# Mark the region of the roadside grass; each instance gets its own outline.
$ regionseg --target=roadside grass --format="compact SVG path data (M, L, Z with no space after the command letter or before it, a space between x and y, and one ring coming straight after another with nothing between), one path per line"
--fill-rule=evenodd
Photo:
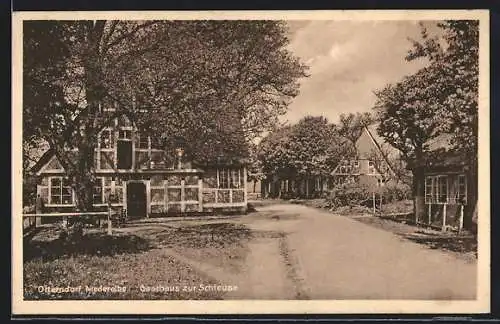
M431 229L403 223L389 219L380 218L375 216L367 217L355 218L355 220L378 228L386 230L411 241L424 245L431 249L438 249L443 250L469 262L474 262L477 258L477 239L469 233L465 232L459 234L452 232L443 232Z
M252 238L253 234L250 229L241 224L230 222L212 222L206 223L186 222L160 232L150 234L152 240L163 247L172 249L176 252L192 260L205 263L222 268L235 273L240 271L242 266L249 251L247 245L248 241Z
M241 263L245 260L247 252L246 243L252 236L250 230L243 225L225 221L191 221L153 224L133 224L117 230L111 237L100 231L89 231L80 242L68 242L58 238L58 230L54 228L43 229L33 237L24 240L24 296L26 300L47 299L113 299L136 300L159 299L223 299L224 291L183 291L184 287L219 284L216 280L198 272L188 264L179 261L169 254L170 249L187 258L209 263L237 271ZM99 288L101 285L105 287L121 286L127 288L125 292L90 293L85 291L86 286ZM42 286L51 287L83 287L80 291L66 293L48 293L42 290ZM145 287L163 287L164 291L141 291L141 285Z

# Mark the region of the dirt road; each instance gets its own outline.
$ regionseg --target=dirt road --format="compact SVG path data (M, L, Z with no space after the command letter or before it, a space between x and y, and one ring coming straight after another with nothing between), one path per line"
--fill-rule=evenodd
M320 210L298 205L279 204L259 208L259 212L245 216L241 221L255 231L277 233L274 238L260 238L252 243L250 253L245 265L245 271L231 278L231 282L238 282L242 288L239 292L227 297L257 299L418 299L422 300L435 299L475 299L476 289L476 264L468 263L442 251L429 249L423 246L403 239L389 232L369 226L348 218L331 214Z

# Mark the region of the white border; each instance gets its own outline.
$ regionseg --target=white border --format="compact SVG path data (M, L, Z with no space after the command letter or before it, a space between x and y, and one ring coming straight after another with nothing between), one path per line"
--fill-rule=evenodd
M13 186L12 205L12 275L12 311L14 315L31 314L35 315L54 314L247 314L259 313L263 314L286 313L304 314L319 313L465 313L487 313L490 309L490 219L489 110L489 12L485 10L383 10L335 11L320 10L316 11L217 11L191 12L183 11L101 12L14 12L12 16L12 62L13 66L12 83L13 106L12 111L12 182ZM455 19L480 19L480 25L479 143L479 196L481 200L478 204L479 224L478 230L479 244L477 299L473 301L467 301L347 300L270 301L264 300L230 301L134 301L23 301L22 229L22 222L19 216L22 212L22 90L22 20L44 20L110 19L131 20L154 19L186 20L203 19L248 19L325 20L432 20Z

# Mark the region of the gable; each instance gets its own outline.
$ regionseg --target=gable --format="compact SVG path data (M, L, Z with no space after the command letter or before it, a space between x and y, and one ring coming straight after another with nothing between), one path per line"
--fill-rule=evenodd
M45 173L62 172L64 172L64 169L61 164L58 160L56 156L52 154L46 163L41 165L37 171L33 171L38 175Z
M369 159L373 154L373 152L377 152L378 150L372 139L366 130L364 130L356 143L356 147L359 160L360 159Z
M375 124L363 127L365 129L356 143L356 146L359 159L373 160L375 156L380 163L374 167L381 173L385 173L390 172L395 175L393 167L391 164L389 158L397 156L398 152L397 150L388 144L378 135L376 129L378 125Z

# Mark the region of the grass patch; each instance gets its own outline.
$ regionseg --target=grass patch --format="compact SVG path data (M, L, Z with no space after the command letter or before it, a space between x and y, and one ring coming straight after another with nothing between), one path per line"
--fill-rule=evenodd
M189 258L200 262L204 262L219 267L223 268L231 272L239 272L248 252L247 242L253 237L251 231L244 225L233 223L209 223L198 225L189 225L163 232L156 236L156 240L163 246L171 248Z
M26 300L47 299L121 299L125 300L186 299L223 299L224 291L192 291L182 289L202 285L215 285L216 281L202 273L198 273L190 266L177 260L167 252L172 249L185 257L223 267L232 271L237 271L239 266L244 260L248 251L245 243L251 238L251 231L243 225L226 222L190 222L173 226L166 224L153 224L137 225L120 229L112 236L108 236L101 232L88 234L79 242L67 242L58 238L57 229L45 229L24 242L24 296ZM88 292L86 287L126 287L126 291L110 292ZM39 287L72 287L74 292L50 292ZM153 291L141 291L141 287L153 287ZM74 290L81 286L79 291Z
M161 250L155 249L150 251L137 254L120 254L112 256L100 256L82 255L75 257L63 257L49 262L39 259L24 263L24 294L25 300L54 299L129 300L222 299L222 292L196 292L184 291L184 287L196 286L200 284L216 284L216 282L195 272L187 265L179 262ZM70 287L81 290L72 292L61 292L39 291L40 287L59 288ZM90 292L87 287L98 289L102 287L112 287L122 290L114 292ZM155 291L141 291L146 287L152 287L158 289ZM164 287L164 291L160 291L157 287Z
M455 254L456 256L469 262L474 262L477 258L477 239L469 233L465 232L462 234L447 232L443 232L430 229L426 229L388 219L372 216L374 217L356 218L357 221L382 229L389 231L399 236L417 243L422 244L432 249L440 249Z

